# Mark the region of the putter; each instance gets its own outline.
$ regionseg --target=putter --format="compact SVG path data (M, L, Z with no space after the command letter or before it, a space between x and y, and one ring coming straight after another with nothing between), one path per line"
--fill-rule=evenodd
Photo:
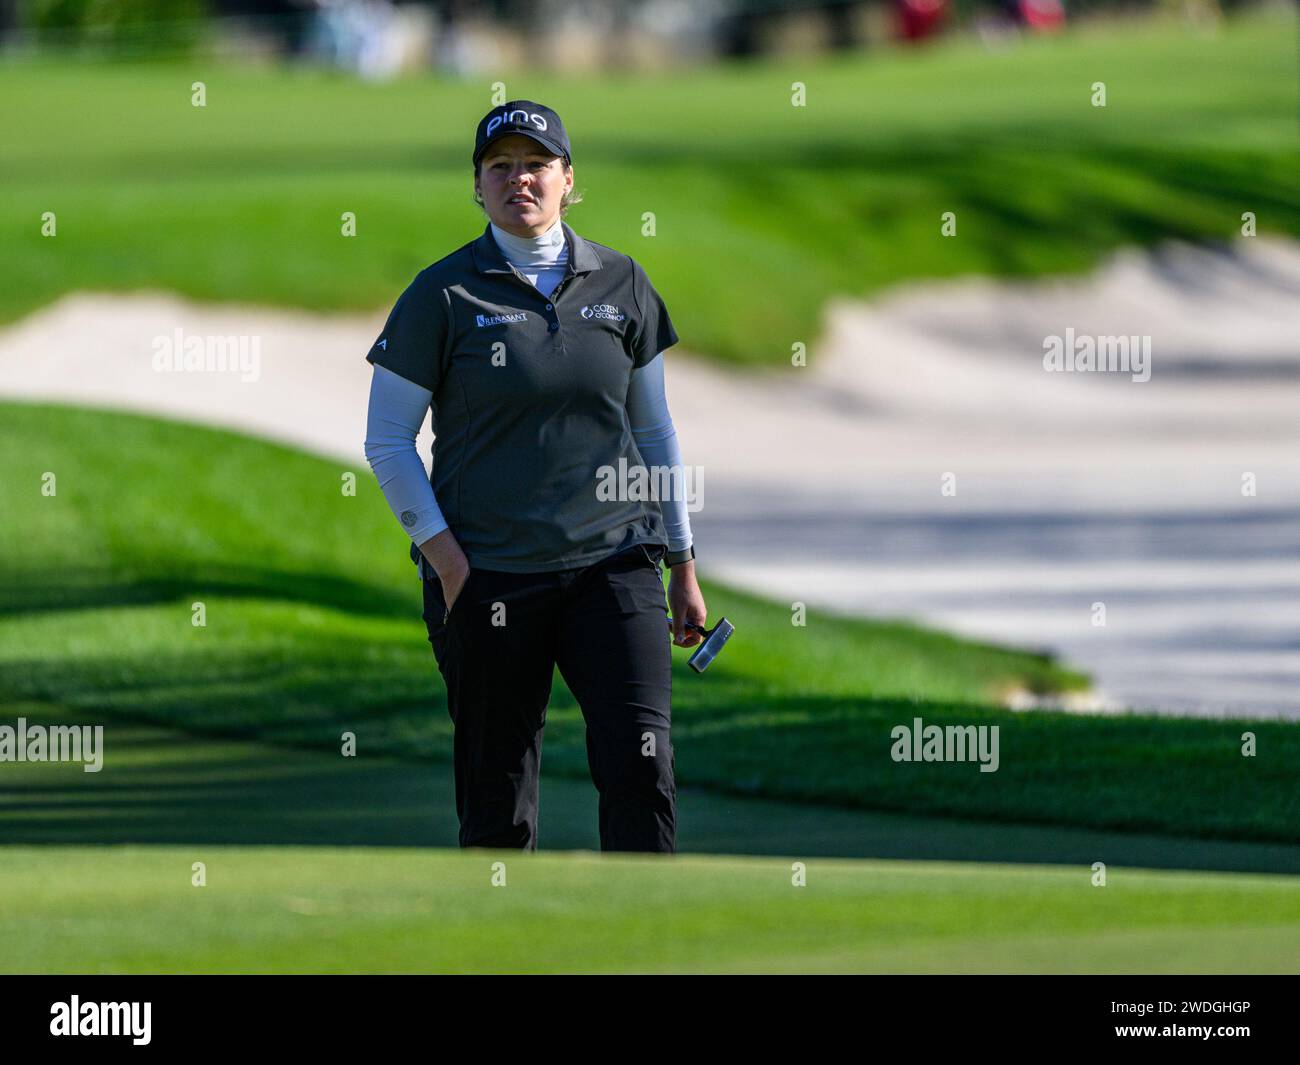
M701 633L705 638L688 661L688 665L698 673L702 673L720 652L734 631L734 626L723 616L712 629L706 629L694 623L686 622L685 628ZM673 622L670 617L668 623L671 628Z

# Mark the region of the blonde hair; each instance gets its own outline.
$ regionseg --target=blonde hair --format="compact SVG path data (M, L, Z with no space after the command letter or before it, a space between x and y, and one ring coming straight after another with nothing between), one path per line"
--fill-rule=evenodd
M560 204L560 214L561 218L565 217L569 207L582 202L583 198L582 193L574 186L562 196ZM476 189L473 194L473 200L483 211L485 217L490 217L486 211L483 199ZM562 160L563 166L566 172L571 172L572 166L568 161ZM474 168L475 178L479 177L481 161Z

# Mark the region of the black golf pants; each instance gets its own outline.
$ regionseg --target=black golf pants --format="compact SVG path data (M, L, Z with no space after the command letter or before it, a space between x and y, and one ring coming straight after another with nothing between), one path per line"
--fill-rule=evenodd
M599 836L602 851L675 852L676 794L670 730L671 644L661 572L662 545L639 545L585 568L536 573L513 573L472 568L448 616L437 576L424 580L424 618L438 667L446 684L448 707L454 726L455 784L461 846L536 850L538 836L538 788L543 733L555 666L578 701L585 721L589 770L599 795Z

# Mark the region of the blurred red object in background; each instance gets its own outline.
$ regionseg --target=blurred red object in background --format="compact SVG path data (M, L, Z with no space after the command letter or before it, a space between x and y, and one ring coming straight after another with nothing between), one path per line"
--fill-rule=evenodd
M938 29L948 9L948 0L897 0L901 36L908 40L917 40L933 35Z
M1049 31L1059 29L1065 23L1065 12L1061 0L1017 0L1022 23L1035 31Z

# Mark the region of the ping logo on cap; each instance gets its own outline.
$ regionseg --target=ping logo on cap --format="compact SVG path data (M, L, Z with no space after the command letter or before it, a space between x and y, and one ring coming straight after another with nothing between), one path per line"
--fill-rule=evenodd
M561 119L553 110L533 100L511 100L488 111L479 122L476 133L473 161L476 165L489 144L498 139L513 133L532 138L553 154L563 156L567 162L570 157L570 144Z
M505 111L490 118L485 131L485 136L490 138L499 127L506 123L532 124L540 131L546 131L548 127L545 117L539 114L531 113L521 109L510 111Z

